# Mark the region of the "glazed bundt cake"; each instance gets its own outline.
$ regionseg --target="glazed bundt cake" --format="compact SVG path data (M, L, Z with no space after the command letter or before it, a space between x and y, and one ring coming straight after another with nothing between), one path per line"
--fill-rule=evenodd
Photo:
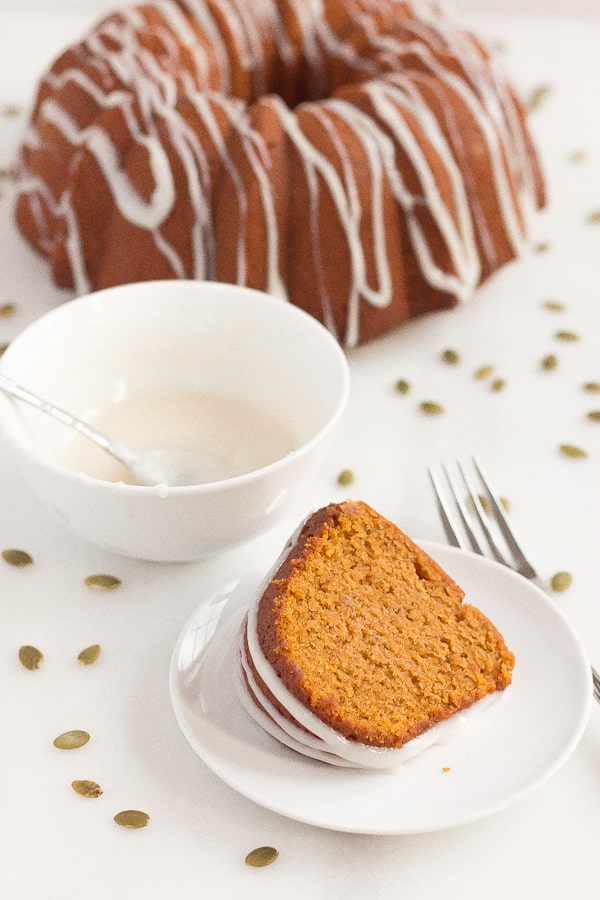
M499 632L477 608L463 603L464 592L437 563L388 520L360 501L329 505L310 516L285 553L263 593L251 606L239 636L239 694L245 707L263 728L283 743L304 754L339 765L392 766L413 750L439 739L440 725L494 692L504 690L511 681L514 658Z
M288 299L322 320L344 344L353 345L386 332L415 315L453 305L524 248L531 211L543 204L543 184L522 107L494 58L473 35L459 28L430 0L154 0L108 16L80 43L66 50L42 79L20 155L16 219L23 234L50 262L55 283L81 293L129 281L168 278L208 279L249 285Z

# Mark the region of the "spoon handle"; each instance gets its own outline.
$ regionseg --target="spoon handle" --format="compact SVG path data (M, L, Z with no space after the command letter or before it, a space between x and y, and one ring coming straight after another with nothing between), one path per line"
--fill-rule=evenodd
M107 437L85 422L46 400L31 392L0 372L0 389L6 393L25 402L75 430L98 445L118 460L128 466L135 461L134 456L127 447L114 440Z

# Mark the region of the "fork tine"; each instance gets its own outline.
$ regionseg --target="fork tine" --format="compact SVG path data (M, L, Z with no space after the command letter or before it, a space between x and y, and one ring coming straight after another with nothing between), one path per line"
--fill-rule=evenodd
M484 486L489 499L494 516L507 544L511 551L517 564L517 570L521 574L528 578L537 578L537 573L533 567L526 558L522 550L515 537L513 529L506 518L499 499L494 490L488 477L485 473L481 465L475 457L472 457L473 464Z
M494 517L514 557L515 566L506 561L494 544L484 517L485 512L478 496L473 489L464 469L457 460L456 466L459 471L491 549L498 561L536 583L547 593L548 589L541 581L534 569L525 557L504 514L500 501L476 457L472 457L472 463L486 491ZM468 545L456 525L440 484L432 469L428 469L443 526L448 540L452 545L464 550L468 549ZM450 495L458 510L467 535L475 552L485 557L469 525L468 518L469 513L445 466L440 464L450 488ZM600 673L591 665L594 698L600 703Z
M477 553L483 555L485 555L469 523L469 515L462 499L460 491L457 490L447 468L442 464L442 468L448 484L452 498L456 505L465 531L472 549Z
M431 469L427 469L431 481L439 512L442 523L447 539L451 545L463 549L467 549L465 542L461 540L460 533L456 526L452 513L444 498L444 493L437 478Z
M494 558L499 562L505 565L508 565L507 561L497 546L495 542L491 531L486 520L485 512L478 495L472 484L470 479L459 461L456 465L466 489L469 498L472 504L480 526L484 534Z

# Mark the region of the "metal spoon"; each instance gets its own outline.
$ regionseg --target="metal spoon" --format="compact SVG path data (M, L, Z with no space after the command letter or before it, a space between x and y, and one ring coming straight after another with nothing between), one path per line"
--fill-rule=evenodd
M162 448L153 448L137 451L130 448L118 441L110 438L76 417L18 384L0 372L0 390L29 404L75 430L107 452L128 469L140 485L151 486L162 484L170 486L196 484L199 480L189 468L191 457L189 451L174 451Z

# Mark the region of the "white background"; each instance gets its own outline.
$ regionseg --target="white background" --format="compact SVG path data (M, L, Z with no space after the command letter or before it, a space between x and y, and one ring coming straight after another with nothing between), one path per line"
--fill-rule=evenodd
M58 900L71 895L93 900L183 900L248 898L252 900L482 900L565 900L597 900L600 829L600 709L596 706L582 743L564 768L534 794L491 818L449 831L398 838L339 834L299 824L266 811L227 788L197 758L175 724L166 681L171 653L182 626L203 598L203 585L218 571L234 571L237 558L180 566L159 566L117 558L84 544L47 517L22 481L8 467L0 445L0 547L20 546L32 553L36 564L25 571L0 565L0 893L2 900ZM421 320L351 354L352 398L336 444L308 503L342 499L348 490L337 487L337 472L350 467L356 476L351 490L418 538L443 540L425 471L428 464L478 451L511 505L511 517L544 578L563 568L574 574L573 588L555 599L600 667L600 618L598 554L600 427L584 418L599 402L579 390L584 380L600 381L599 226L587 225L587 215L600 207L600 23L537 18L542 7L597 12L597 3L528 4L528 19L495 17L480 28L505 45L506 63L525 96L540 83L551 87L546 103L530 117L548 180L549 206L536 220L533 238L551 247L503 269L468 306ZM56 2L0 0L0 102L28 104L43 65L113 2ZM0 321L0 343L67 295L52 288L45 264L24 244L11 223L11 185L0 185L0 300L18 304L15 318ZM94 738L73 756L55 751L50 742L62 730L88 726ZM0 117L0 167L8 166L17 147L23 120ZM148 811L152 824L140 832L124 832L112 822L113 812L132 806ZM277 846L281 857L267 870L250 870L243 863L246 852L263 843ZM90 595L82 578L103 571L122 577L122 588L109 596ZM36 643L47 656L42 670L29 674L17 662L16 647ZM506 391L494 396L471 373L489 361L507 381ZM69 787L72 778L95 778L106 791L98 800L81 800ZM94 641L103 644L103 657L86 671L77 668L73 655ZM591 456L581 462L562 459L555 448L562 441L585 445ZM419 399L443 402L447 414L434 420L419 414ZM577 346L558 346L552 335L558 327L581 332ZM464 362L454 370L443 366L438 357L447 346L459 349ZM541 374L538 360L551 351L560 355L560 369ZM568 309L556 318L542 308L543 299L562 299ZM402 376L414 385L409 397L396 395L393 384ZM499 13L522 5L506 1L488 5ZM585 149L586 161L574 166L568 156ZM288 535L270 538L271 557ZM480 10L489 4L470 2L468 8Z

